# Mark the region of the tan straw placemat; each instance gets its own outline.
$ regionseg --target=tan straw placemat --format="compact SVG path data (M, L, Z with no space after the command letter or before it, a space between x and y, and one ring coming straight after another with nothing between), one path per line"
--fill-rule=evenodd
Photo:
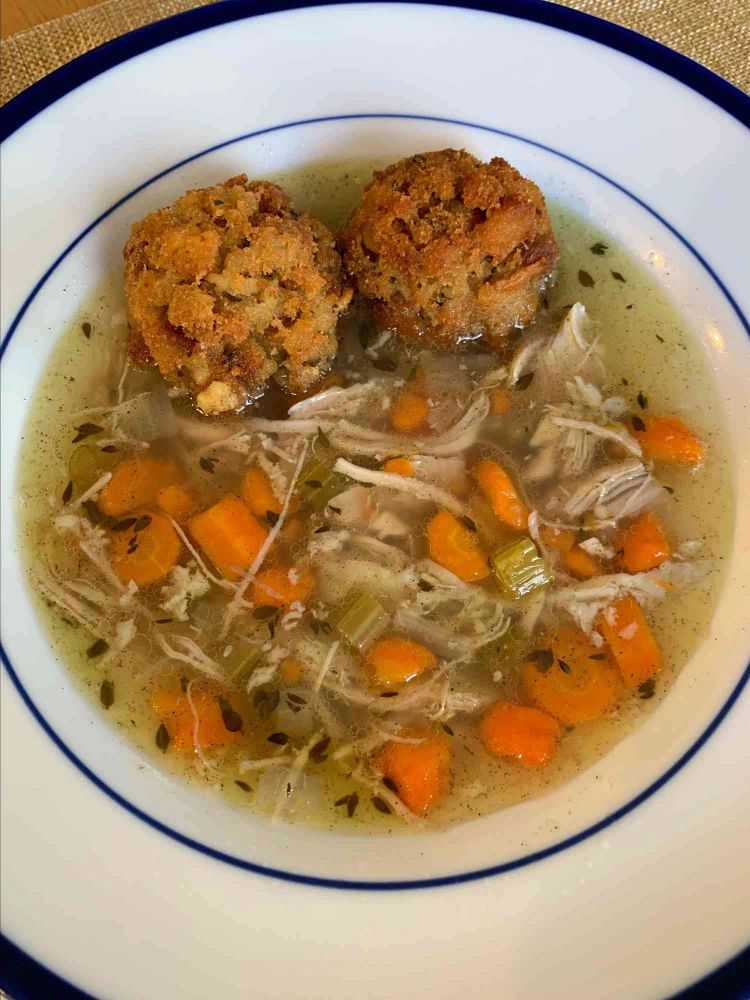
M645 34L702 63L745 91L750 91L750 0L559 0L563 5L597 15ZM207 0L108 0L96 6L47 23L10 37L0 45L0 105L48 73L81 54L132 29L188 9L204 5Z

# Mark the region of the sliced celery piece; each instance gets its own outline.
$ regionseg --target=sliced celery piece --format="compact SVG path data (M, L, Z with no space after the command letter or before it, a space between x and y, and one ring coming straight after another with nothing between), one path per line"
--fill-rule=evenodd
M518 600L540 587L548 585L552 580L543 559L531 537L525 537L502 548L490 558L490 564L497 584L503 596L509 600Z
M344 476L333 471L329 465L316 458L312 458L303 468L299 478L299 490L304 500L315 510L321 511L331 499L347 487L349 480Z
M251 646L238 639L228 657L224 657L224 664L227 668L228 679L233 683L239 683L247 679L254 668L260 661L262 657L262 650L261 645Z
M108 471L119 461L122 456L116 453L102 452L98 446L93 444L81 444L72 451L69 460L69 476L78 491L82 492L91 487L104 472Z
M476 656L476 662L484 669L491 672L513 666L521 661L523 652L529 643L528 637L521 628L517 621L513 621L505 632L497 639L481 647Z
M331 616L331 621L343 638L356 648L361 649L379 634L389 621L390 615L381 603L364 590L355 589L349 593L343 603Z

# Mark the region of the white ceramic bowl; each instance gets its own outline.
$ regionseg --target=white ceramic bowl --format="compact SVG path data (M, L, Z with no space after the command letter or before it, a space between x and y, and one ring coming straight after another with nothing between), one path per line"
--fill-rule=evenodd
M629 33L545 4L508 5L511 16L457 8L367 4L286 11L250 18L245 4L225 3L194 12L104 47L5 109L5 128L17 127L3 145L2 360L3 893L3 927L12 940L69 980L99 996L247 996L446 996L479 988L512 996L664 996L704 974L746 945L749 935L747 692L750 511L748 390L750 373L748 262L750 141L748 99L699 68ZM268 824L164 779L123 743L76 693L37 625L23 582L15 531L15 466L29 402L55 340L100 278L116 265L131 222L190 188L245 171L256 176L333 156L386 157L445 146L464 147L482 157L504 155L553 197L594 221L644 261L655 250L664 264L656 272L721 385L736 470L737 526L734 553L710 635L652 718L597 765L551 795L442 833L391 839L339 836Z

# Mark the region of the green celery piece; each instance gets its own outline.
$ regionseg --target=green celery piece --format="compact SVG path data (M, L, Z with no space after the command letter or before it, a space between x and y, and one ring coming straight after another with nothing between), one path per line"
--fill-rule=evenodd
M490 564L497 584L503 597L509 600L517 600L524 597L540 587L548 585L552 580L547 568L532 538L525 537L502 548L490 558Z
M341 606L329 618L345 641L357 648L361 649L381 632L389 620L390 615L380 602L365 590L355 589L349 593Z
M349 480L344 476L333 471L331 467L317 458L312 458L303 468L299 478L299 490L304 500L315 510L320 511L327 505L330 500L347 487Z
M496 669L500 665L505 665L519 660L524 649L528 642L528 638L515 620L509 626L507 630L497 639L481 648L477 657L481 664L489 669Z
M229 656L224 659L229 680L234 683L238 683L247 679L254 668L260 661L262 657L262 651L261 646L250 646L243 642L238 640Z

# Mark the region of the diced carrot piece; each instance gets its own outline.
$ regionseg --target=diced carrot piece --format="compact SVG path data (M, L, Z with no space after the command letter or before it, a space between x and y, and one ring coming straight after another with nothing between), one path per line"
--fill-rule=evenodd
M299 682L303 673L303 665L300 660L293 657L287 657L280 665L279 672L282 683L292 686Z
M142 458L126 459L117 465L110 479L99 495L97 502L99 509L107 516L118 517L135 509L153 504L160 490L167 486L180 482L185 477L175 462L166 459Z
M162 579L177 563L182 553L183 545L170 520L162 514L154 513L137 515L148 524L136 531L137 524L123 531L113 531L109 532L110 544L110 554L112 569L123 583L133 582L140 587L152 584Z
M255 465L246 471L241 486L241 497L253 513L259 517L264 517L269 511L273 514L281 514L282 504L275 495L268 477L264 471Z
M267 532L246 505L234 495L228 494L214 506L192 518L189 523L189 530L196 543L201 547L224 577L228 579L236 579L251 566L267 536Z
M391 636L376 641L369 649L365 658L365 666L372 674L376 683L388 687L407 682L437 665L437 657L426 647L409 639L396 636Z
M655 512L644 512L628 527L623 530L618 539L617 549L622 552L621 563L626 572L635 573L647 571L656 567L670 557L670 547L663 527Z
M404 457L393 458L385 462L383 466L383 471L393 474L409 477L414 477L415 473L414 467L411 459Z
M661 669L663 664L662 655L638 603L633 596L628 595L602 611L599 617L599 625L613 655L625 684L629 688L637 688Z
M656 462L694 466L703 461L704 451L702 443L679 418L645 416L638 419L643 428L633 426L631 432L640 444L645 457Z
M170 736L170 747L180 750L194 750L195 721L186 693L167 689L156 689L152 696L152 707L161 720ZM236 742L242 738L241 728L231 732L227 727L219 700L201 689L191 692L191 696L199 722L197 736L202 749L207 750Z
M186 522L197 511L197 503L196 499L189 489L183 485L173 484L163 488L156 494L156 503L161 511L171 517L180 524Z
M512 404L510 395L506 388L496 387L490 392L490 407L492 415L505 415L510 409Z
M303 567L293 571L288 567L269 567L260 571L254 580L251 599L254 604L261 606L268 606L282 608L296 602L303 604L307 602L315 586L315 579L309 568ZM289 575L291 571L297 582L293 582Z
M482 491L488 499L496 516L508 527L514 530L525 530L528 522L529 510L519 495L510 478L503 468L495 462L488 460L481 460L473 471Z
M414 392L406 391L396 398L391 407L391 423L396 432L404 434L413 434L425 428L429 414L429 407L425 397Z
M607 652L594 646L585 634L574 626L561 626L555 635L541 642L541 647L523 665L521 675L522 689L527 699L565 724L573 725L600 717L613 706L620 685L618 675Z
M388 743L377 758L377 764L383 774L395 784L399 797L412 812L418 815L425 815L450 788L450 765L451 751L448 739L441 734L432 734L419 744Z
M490 706L480 723L479 735L487 751L495 756L506 756L532 767L540 767L548 763L554 755L560 735L560 723L552 716L540 709L499 701Z
M489 573L489 565L473 533L458 521L456 517L448 511L441 510L431 519L427 526L427 536L430 555L438 563L466 582L478 581L485 578Z
M579 545L575 545L563 554L563 563L570 573L578 579L588 579L596 575L600 572L600 568L597 562L583 549Z
M559 529L544 525L539 528L539 533L541 541L547 548L559 551L563 553L567 552L572 548L575 543L575 536L572 530L564 529Z

